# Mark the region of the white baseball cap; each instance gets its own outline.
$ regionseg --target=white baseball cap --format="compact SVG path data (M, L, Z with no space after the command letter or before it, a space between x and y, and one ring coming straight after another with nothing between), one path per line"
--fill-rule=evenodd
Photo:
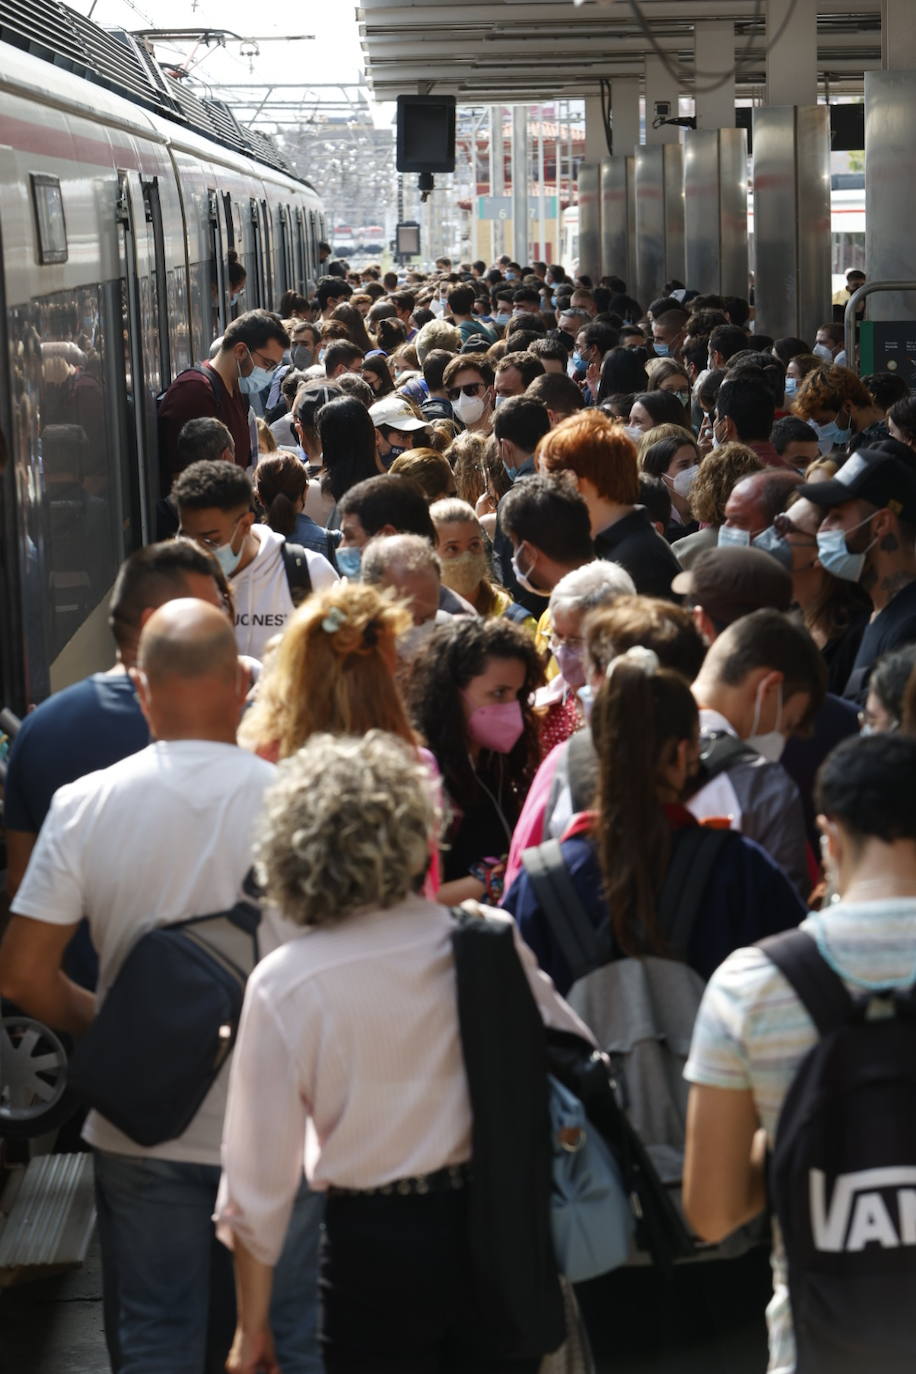
M368 411L375 427L387 426L404 432L428 427L429 421L418 416L408 402L396 394L392 394L374 403Z

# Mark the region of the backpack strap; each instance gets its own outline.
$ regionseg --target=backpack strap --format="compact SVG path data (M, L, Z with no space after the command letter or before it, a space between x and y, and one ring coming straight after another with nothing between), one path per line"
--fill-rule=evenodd
M682 834L667 872L658 903L658 926L676 958L684 960L712 869L719 858L731 832L696 825Z
M725 731L715 731L701 736L700 745L700 767L689 795L694 795L715 778L741 762L750 762L760 757L756 750L736 736Z
M294 606L298 607L312 592L313 586L305 549L300 545L284 541L280 548L291 598Z
M855 1003L842 980L822 957L813 938L804 931L794 929L763 939L757 946L785 977L811 1018L821 1037L850 1020L855 1010Z
M591 732L588 728L576 732L570 736L567 751L567 781L570 793L573 815L593 807L598 787L597 756Z
M523 851L522 863L531 882L536 896L569 967L573 981L609 961L612 951L609 940L596 930L583 905L568 870L560 842L551 839L539 846Z

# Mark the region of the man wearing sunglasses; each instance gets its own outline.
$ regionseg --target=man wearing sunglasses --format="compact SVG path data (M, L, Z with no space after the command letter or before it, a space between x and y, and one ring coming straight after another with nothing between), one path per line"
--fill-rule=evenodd
M443 385L455 415L470 432L486 435L492 432L494 401L494 368L483 354L470 354L456 356L446 368L443 377Z
M250 416L250 398L270 385L271 377L290 345L289 337L278 316L263 310L253 310L241 315L229 325L213 358L180 373L165 392L159 406L159 440L162 495L169 493L172 478L180 471L178 459L178 436L188 420L214 416L226 425L233 437L236 463L244 469L257 462L257 438L254 423Z

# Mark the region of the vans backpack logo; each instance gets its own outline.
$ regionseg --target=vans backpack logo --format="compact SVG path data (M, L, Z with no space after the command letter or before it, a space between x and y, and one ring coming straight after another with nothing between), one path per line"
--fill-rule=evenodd
M836 1253L862 1251L868 1244L876 1244L886 1249L916 1245L916 1167L912 1166L866 1169L838 1176L835 1181L829 1205L826 1201L827 1178L823 1170L811 1169L809 1177L810 1212L815 1247L820 1251Z

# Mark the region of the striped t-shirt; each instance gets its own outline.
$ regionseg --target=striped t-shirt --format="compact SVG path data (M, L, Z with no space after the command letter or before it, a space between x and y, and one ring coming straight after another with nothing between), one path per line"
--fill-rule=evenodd
M691 1082L721 1088L751 1091L761 1123L772 1147L781 1106L800 1062L818 1038L813 1023L782 975L758 948L742 948L730 955L710 978L697 1018L685 1076ZM863 984L908 985L916 981L916 898L835 904L803 921L801 928L813 935L833 968L842 975L852 995L862 995ZM768 1374L794 1374L795 1355L784 1253L778 1227L774 1224L773 1247L774 1295L767 1309L770 1355Z

